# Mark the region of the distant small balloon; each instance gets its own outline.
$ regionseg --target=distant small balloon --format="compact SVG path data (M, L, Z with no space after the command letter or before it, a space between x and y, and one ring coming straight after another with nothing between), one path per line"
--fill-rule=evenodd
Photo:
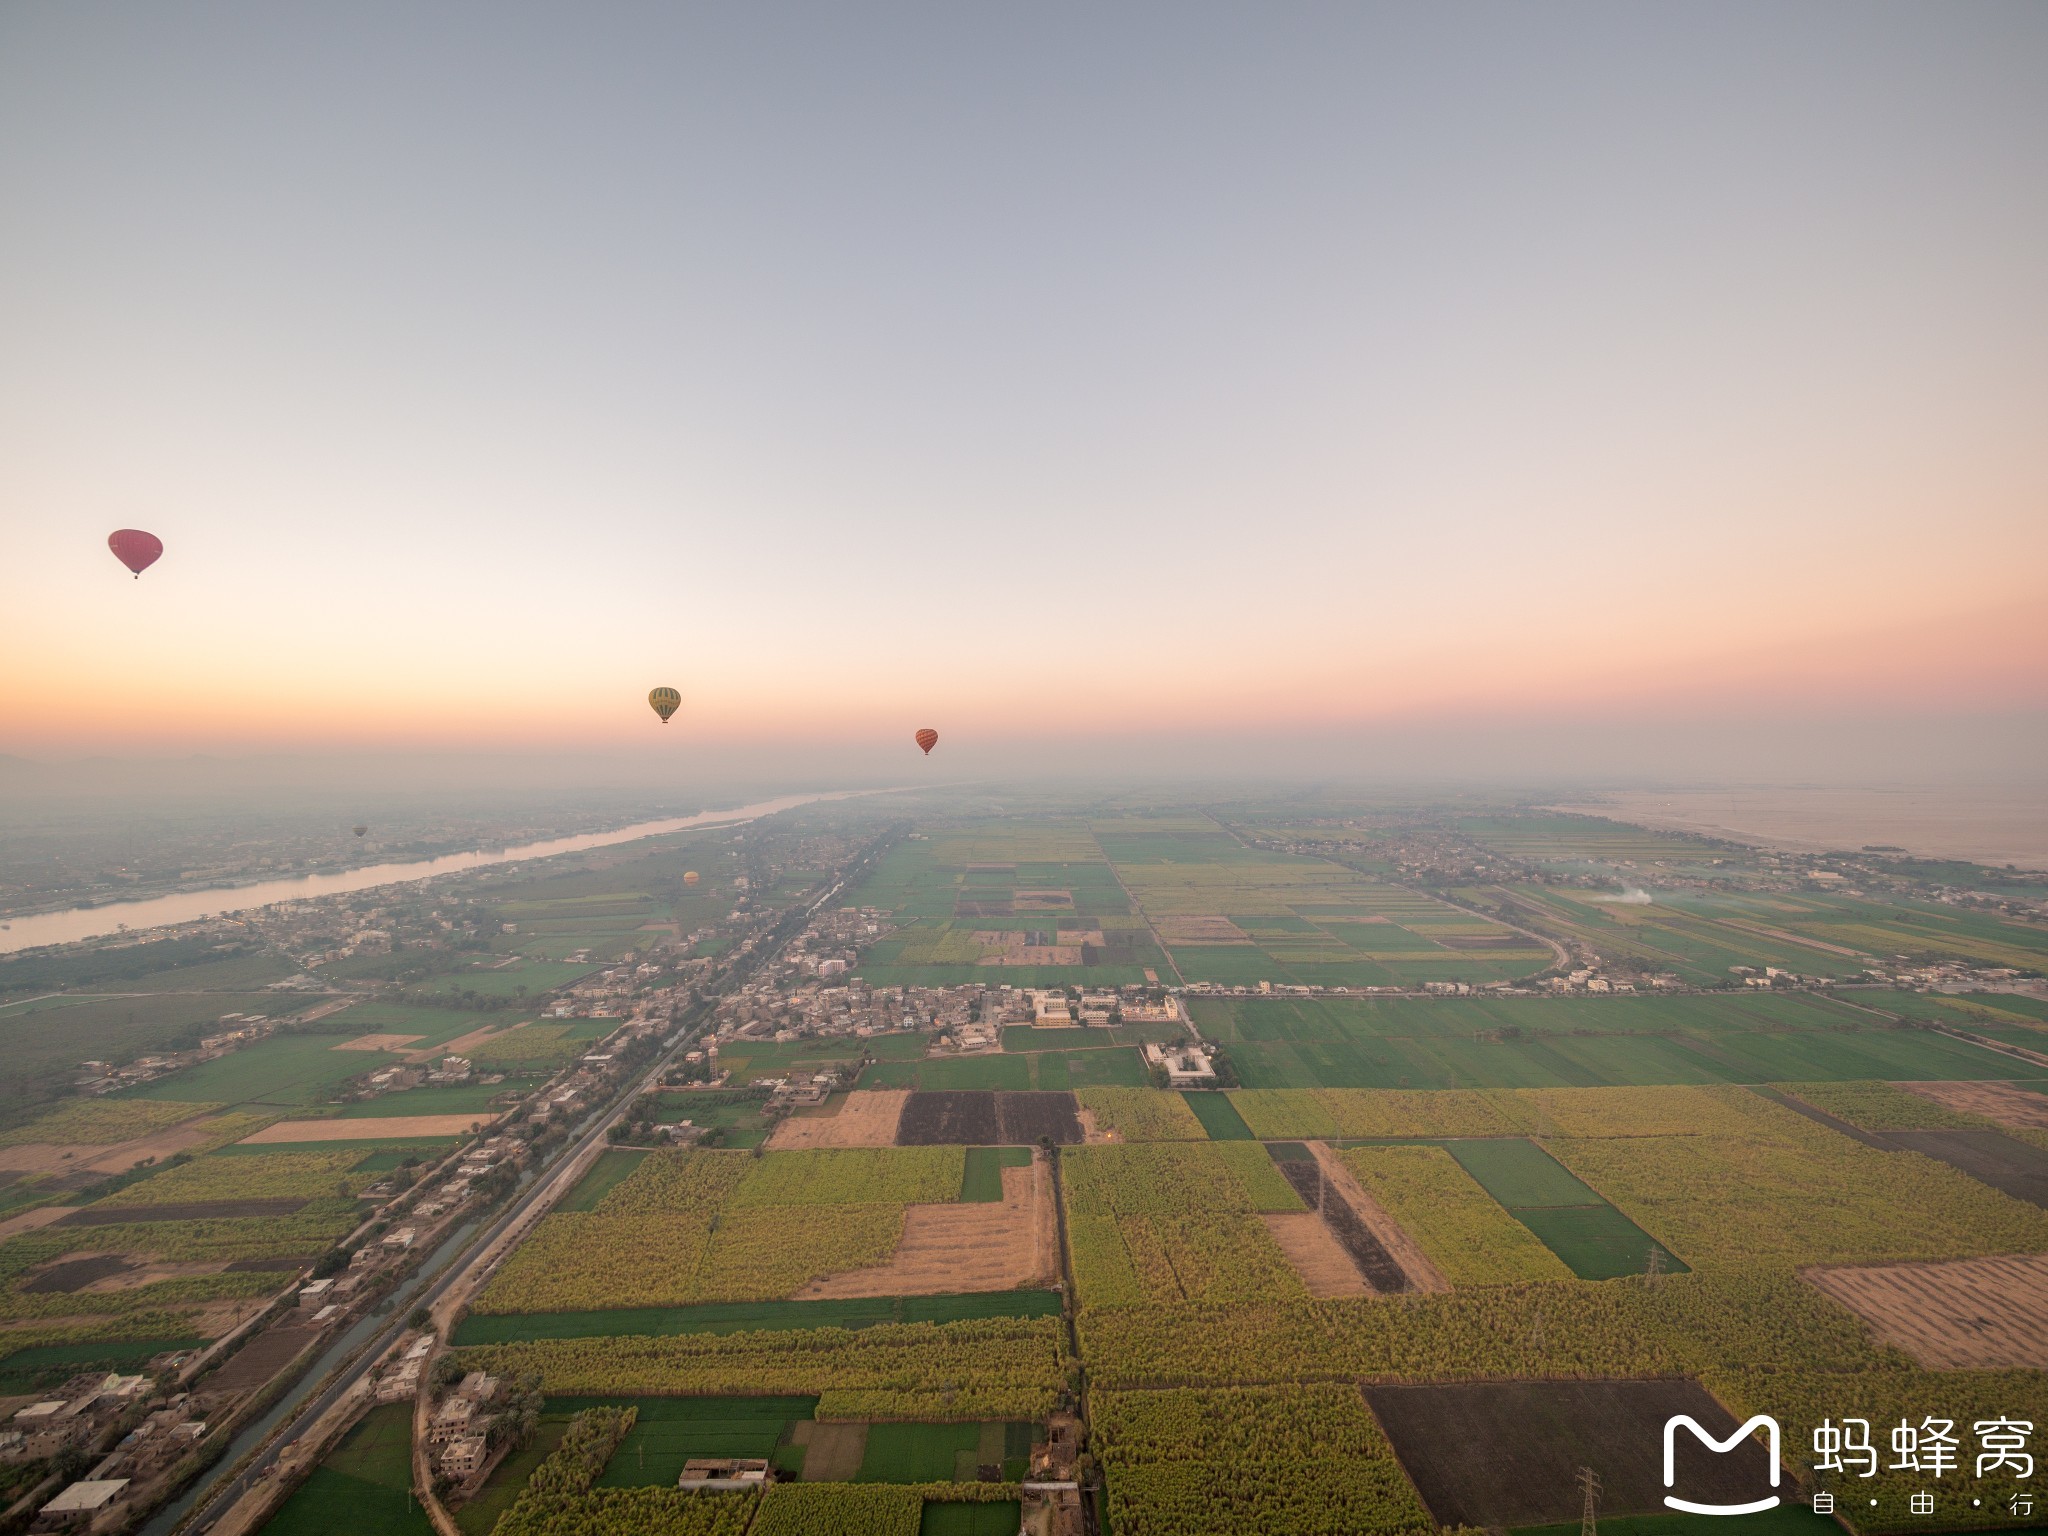
M938 740L938 733L932 728L922 728L916 731L914 739L925 755L929 755Z
M160 539L148 532L134 529L121 529L110 534L107 541L111 552L139 579L140 573L161 558L164 547Z
M671 687L658 687L650 691L647 701L660 718L665 726L681 705L681 694Z
M366 825L358 824L353 827L353 834L358 838L365 836L368 829Z
M683 878L685 885L694 886L700 882L700 874L696 871L692 870L685 872Z

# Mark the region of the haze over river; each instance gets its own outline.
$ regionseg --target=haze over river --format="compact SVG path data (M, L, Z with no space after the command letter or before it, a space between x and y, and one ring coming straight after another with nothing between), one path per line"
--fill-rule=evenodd
M429 860L371 865L331 874L318 874L16 917L0 935L0 953L81 940L127 930L141 930L293 901L363 890L477 868L582 851L703 826L745 822L808 803L842 799L887 790L850 790L789 795L740 807L639 823L602 832L568 836L494 850L446 855Z

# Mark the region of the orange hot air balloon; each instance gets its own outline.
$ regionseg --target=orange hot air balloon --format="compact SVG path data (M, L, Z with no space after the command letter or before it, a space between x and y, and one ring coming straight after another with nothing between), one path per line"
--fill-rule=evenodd
M682 701L679 691L669 687L658 687L650 691L647 702L660 718L661 722L666 725L679 708Z
M916 731L914 739L925 755L929 755L938 740L938 733L932 728L922 728Z
M144 530L121 529L110 534L107 542L111 551L138 579L141 573L161 557L164 547L160 539Z
M700 874L696 871L693 870L685 872L683 879L686 886L694 886L700 882Z

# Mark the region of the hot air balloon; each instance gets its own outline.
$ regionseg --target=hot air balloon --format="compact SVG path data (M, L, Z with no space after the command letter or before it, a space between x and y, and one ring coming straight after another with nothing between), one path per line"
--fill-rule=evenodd
M929 754L938 741L938 733L930 728L922 728L916 731L914 739L925 755Z
M696 871L693 870L685 872L683 879L686 886L694 886L700 882L700 874Z
M678 691L669 687L658 687L650 691L648 698L649 704L660 718L665 726L680 706L682 700Z
M368 829L366 825L358 824L353 827L353 833L355 837L360 838L366 835Z
M140 573L154 563L163 554L163 545L160 539L148 532L134 529L119 529L108 536L108 546L115 556L139 579Z

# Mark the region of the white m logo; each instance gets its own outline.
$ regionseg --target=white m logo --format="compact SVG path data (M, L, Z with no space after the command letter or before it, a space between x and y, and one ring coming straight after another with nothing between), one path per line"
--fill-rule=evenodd
M1673 1487L1676 1481L1676 1432L1681 1425L1688 1429L1713 1452L1724 1453L1734 1449L1759 1426L1766 1428L1770 1486L1779 1486L1780 1427L1770 1415L1757 1414L1736 1429L1724 1440L1715 1440L1692 1416L1681 1414L1668 1418L1663 1431L1663 1466L1665 1487ZM1750 1503L1734 1505L1700 1504L1667 1494L1664 1499L1666 1506L1689 1513L1712 1516L1749 1514L1776 1507L1781 1500L1775 1494Z

